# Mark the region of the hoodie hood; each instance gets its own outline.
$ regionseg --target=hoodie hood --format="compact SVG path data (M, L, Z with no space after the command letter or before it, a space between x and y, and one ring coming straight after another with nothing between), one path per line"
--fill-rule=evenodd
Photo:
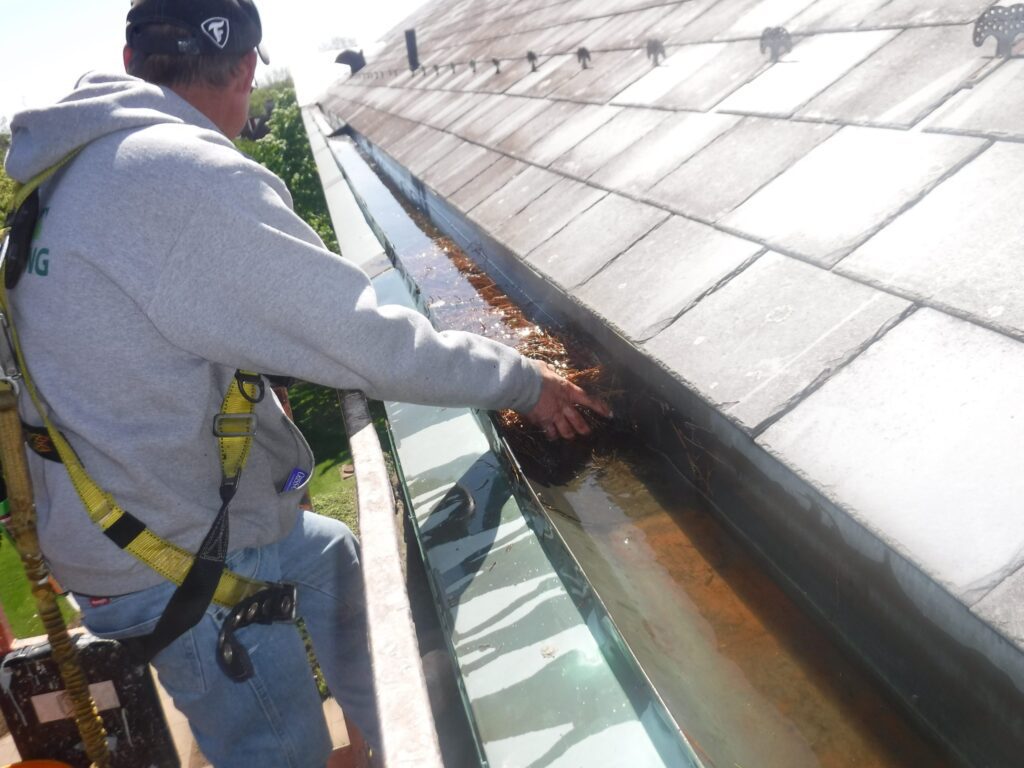
M27 110L16 114L11 122L12 142L5 164L8 175L22 184L56 163L72 151L108 134L164 123L186 123L217 131L216 126L204 115L170 89L154 85L124 74L89 73L81 79L73 92L52 106Z

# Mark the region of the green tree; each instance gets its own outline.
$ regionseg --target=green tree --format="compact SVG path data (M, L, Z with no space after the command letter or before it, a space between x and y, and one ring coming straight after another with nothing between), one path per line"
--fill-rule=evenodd
M258 141L239 139L235 142L239 149L283 179L293 197L295 212L312 227L331 250L338 252L338 245L331 223L325 199L293 87L290 81L283 81L254 91L253 101L261 111L264 100L272 99L275 104L269 123L269 134Z
M264 114L265 105L267 101L276 102L285 94L290 92L294 95L294 84L287 72L282 70L273 70L262 79L263 84L256 88L253 92L250 99L250 116L256 116Z

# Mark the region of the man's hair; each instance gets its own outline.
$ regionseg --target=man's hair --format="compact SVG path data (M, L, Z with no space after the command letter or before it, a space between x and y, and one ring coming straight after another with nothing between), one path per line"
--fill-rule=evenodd
M171 87L199 84L222 88L228 84L246 54L189 55L147 54L133 48L127 73L153 84ZM154 24L146 28L147 34L153 37L165 37L170 41L179 40L183 31L179 27L165 24Z

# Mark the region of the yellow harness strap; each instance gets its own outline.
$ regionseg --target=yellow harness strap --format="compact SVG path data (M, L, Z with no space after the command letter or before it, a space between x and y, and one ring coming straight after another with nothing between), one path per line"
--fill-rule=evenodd
M31 193L77 156L81 148L71 152L55 164L41 172L23 184L16 182L14 188L14 196L9 210L15 211L22 205ZM8 230L4 229L0 233L0 237L6 234Z
M91 520L128 552L168 580L180 586L192 566L195 557L184 549L154 534L132 515L119 507L113 496L100 488L87 472L71 446L52 422L29 373L11 317L5 277L7 263L0 266L0 307L7 324L6 330L26 389ZM214 432L218 439L223 479L237 481L249 455L256 423L254 408L263 387L258 374L240 371L232 380L214 423ZM242 577L224 567L213 598L215 603L229 608L266 587L266 583ZM77 150L16 189L12 210L16 210L33 191L77 155ZM124 535L110 535L123 529ZM2 229L0 237L7 235L7 229Z

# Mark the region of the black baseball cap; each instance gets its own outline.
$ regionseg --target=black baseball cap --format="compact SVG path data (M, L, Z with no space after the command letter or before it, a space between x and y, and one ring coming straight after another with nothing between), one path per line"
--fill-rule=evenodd
M262 28L258 12L252 0L134 0L126 21L126 39L129 47L145 54L192 55L244 54L255 48L265 64L269 64L269 57L261 44ZM147 29L155 24L171 25L182 28L182 34L176 39L169 39L164 35L147 35Z

